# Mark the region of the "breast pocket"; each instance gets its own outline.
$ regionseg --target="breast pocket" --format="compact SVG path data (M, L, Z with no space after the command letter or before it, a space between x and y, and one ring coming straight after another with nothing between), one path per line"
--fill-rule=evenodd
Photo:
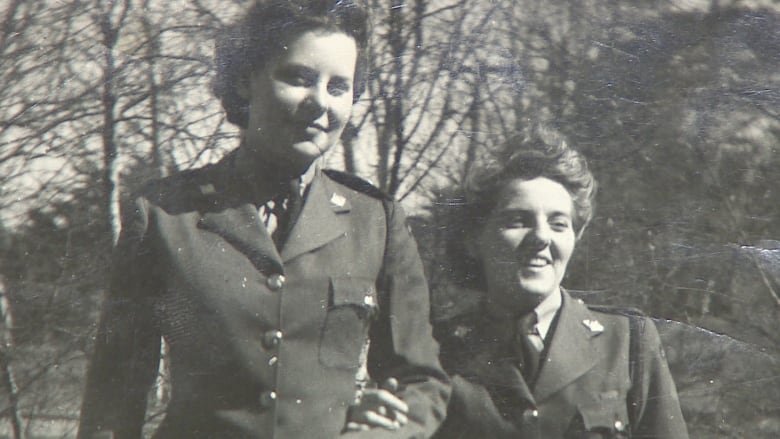
M372 279L362 278L331 278L330 285L330 301L322 329L319 351L319 359L324 366L339 368L357 369L365 362L368 346L368 333L369 325L377 310L377 298L375 285Z

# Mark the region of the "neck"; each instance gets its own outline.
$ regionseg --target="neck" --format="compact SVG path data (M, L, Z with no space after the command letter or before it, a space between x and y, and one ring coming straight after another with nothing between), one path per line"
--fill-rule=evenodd
M486 305L489 312L493 315L497 317L515 318L529 313L535 311L537 307L549 297L536 294L531 294L527 293L512 298L511 302L494 300L494 297L503 297L502 293L495 295L488 293L486 299ZM551 294L560 294L556 292Z
M301 177L312 166L310 165L304 169L292 169L266 159L253 151L243 143L238 150L235 159L235 169L237 174L251 189L256 195L257 200L260 201L271 198L277 194L281 188L286 188L290 181Z
M244 140L240 146L238 151L239 169L242 171L248 171L249 175L262 172L265 175L277 177L281 179L288 180L299 176L305 173L313 161L305 164L294 165L289 161L282 160L275 158L263 153L263 147L249 146Z

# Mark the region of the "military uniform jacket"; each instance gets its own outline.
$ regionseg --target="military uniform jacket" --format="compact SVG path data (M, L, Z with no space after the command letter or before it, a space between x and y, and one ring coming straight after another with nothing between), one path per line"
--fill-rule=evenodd
M340 438L355 393L357 371L363 363L377 382L396 376L401 383L400 395L411 407L410 423L398 431L377 430L347 433L343 437L430 437L444 417L450 382L440 367L429 321L429 295L418 253L399 207L365 182L339 173L318 172L310 185L301 211L280 253L259 220L257 209L232 169L232 155L219 163L158 181L145 189L123 216L123 228L115 253L111 284L100 323L83 404L79 438L89 438L110 430L116 438L141 438L148 392L158 369L161 334L169 344L172 396L155 438Z
M441 326L442 363L447 371L453 374L453 390L446 422L435 437L441 439L520 438L609 438L618 437L682 439L688 437L677 395L654 324L646 317L594 311L565 292L556 327L534 384L528 385L516 365L512 345L512 323L488 317L483 313L472 312ZM636 342L632 349L630 332L635 332ZM629 319L636 319L634 331L630 329ZM634 358L636 363L629 367L629 358Z

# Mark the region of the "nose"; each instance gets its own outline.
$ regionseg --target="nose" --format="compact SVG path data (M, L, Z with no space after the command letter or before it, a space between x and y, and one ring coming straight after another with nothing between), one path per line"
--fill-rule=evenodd
M550 245L551 239L551 232L550 227L546 223L542 223L533 228L531 232L527 236L528 240L528 244L534 251L538 251L543 249Z
M328 94L327 87L321 84L315 84L309 88L308 92L303 103L309 117L315 118L328 110Z

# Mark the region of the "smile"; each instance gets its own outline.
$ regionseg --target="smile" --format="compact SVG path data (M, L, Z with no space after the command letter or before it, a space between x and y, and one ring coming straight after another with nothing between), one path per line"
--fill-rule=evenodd
M547 257L536 256L526 260L522 262L526 267L535 268L542 268L552 263Z

